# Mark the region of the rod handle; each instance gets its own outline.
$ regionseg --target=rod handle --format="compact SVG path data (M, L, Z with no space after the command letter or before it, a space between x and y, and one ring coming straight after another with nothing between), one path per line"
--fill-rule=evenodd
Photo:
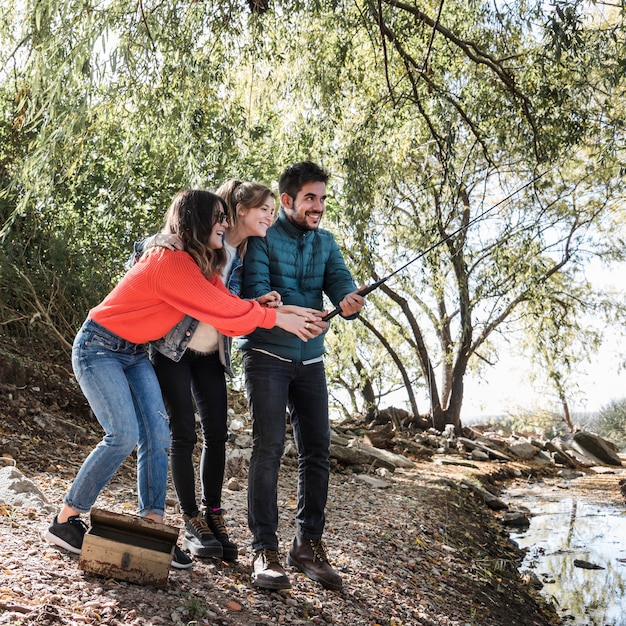
M362 296L365 296L380 286L387 279L382 279L360 289L357 293ZM337 315L341 313L341 308L338 306L330 312L325 315L322 319L324 321L328 321Z

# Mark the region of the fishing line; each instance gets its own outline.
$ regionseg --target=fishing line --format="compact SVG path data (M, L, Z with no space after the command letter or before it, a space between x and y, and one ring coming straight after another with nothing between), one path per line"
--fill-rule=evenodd
M377 281L361 289L357 293L362 296L365 296L379 287L401 271L453 237L466 229L492 211L503 204L528 187L534 184L546 174L550 170L546 170L501 200L467 222L464 226L460 227L429 247L397 269L388 275ZM341 308L338 306L322 318L323 321L327 321L341 313Z

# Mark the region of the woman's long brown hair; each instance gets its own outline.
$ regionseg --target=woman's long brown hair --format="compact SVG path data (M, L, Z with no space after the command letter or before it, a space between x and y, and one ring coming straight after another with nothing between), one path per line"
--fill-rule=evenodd
M189 253L196 262L205 277L209 278L225 264L226 256L224 249L210 249L209 244L212 229L218 219L218 215L222 212L228 215L228 208L224 200L216 194L206 190L182 190L175 195L166 215L165 220L164 232L178 235L183 243L185 251Z

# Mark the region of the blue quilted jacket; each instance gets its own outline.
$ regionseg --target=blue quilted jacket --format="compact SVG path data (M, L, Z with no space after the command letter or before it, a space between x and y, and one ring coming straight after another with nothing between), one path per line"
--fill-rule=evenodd
M333 235L328 230L303 231L292 224L281 209L277 220L268 230L265 238L251 237L248 241L248 246L244 261L243 298L256 298L273 290L280 292L284 304L297 305L324 310L323 293L325 293L335 307L349 293L357 289ZM244 350L258 348L295 361L304 361L321 356L324 352L324 334L305 342L287 331L275 327L271 329L259 329L239 340L239 347Z

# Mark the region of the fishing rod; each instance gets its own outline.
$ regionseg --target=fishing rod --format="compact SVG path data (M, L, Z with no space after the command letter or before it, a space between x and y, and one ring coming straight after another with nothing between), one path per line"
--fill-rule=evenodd
M528 187L535 183L546 174L547 170L517 189L500 201L473 218L468 223L449 234L439 241L432 245L385 277L357 291L358 295L365 296L373 291L410 265L467 228L490 212L497 208ZM338 306L321 319L326 322L341 313L341 308Z

